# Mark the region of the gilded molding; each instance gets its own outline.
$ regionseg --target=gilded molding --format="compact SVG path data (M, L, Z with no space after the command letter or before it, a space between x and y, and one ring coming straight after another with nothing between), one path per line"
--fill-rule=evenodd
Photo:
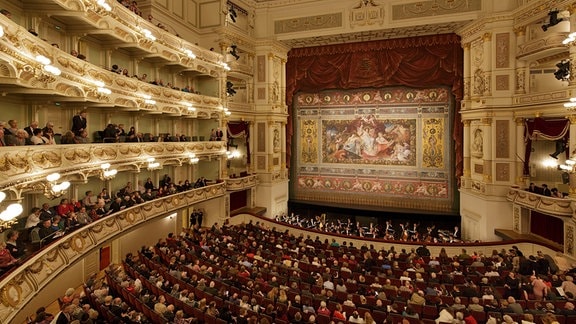
M165 164L181 163L187 159L190 153L195 153L198 157L209 156L220 156L226 153L226 142L218 141L208 141L206 142L163 142L141 143L137 146L132 143L119 143L107 144L97 143L81 145L26 146L24 149L20 147L3 147L0 151L0 188L4 189L16 185L23 190L29 190L38 189L33 184L37 182L42 182L49 173L59 171L65 176L79 175L81 179L86 179L86 174L97 175L86 171L99 169L102 163L109 163L113 166L132 165L137 169L145 165L147 157L153 157Z
M70 234L60 239L35 255L4 278L0 283L0 323L7 323L42 289L57 275L86 254L98 249L102 244L118 235L124 234L137 226L154 218L164 216L166 212L186 208L190 205L198 202L223 197L226 193L226 186L223 182L205 187L169 196L141 204L112 215L85 226Z
M522 189L511 187L507 194L506 199L516 205L520 205L531 210L532 210L547 214L564 217L571 218L573 214L572 200L570 199L555 198L544 196L526 191Z

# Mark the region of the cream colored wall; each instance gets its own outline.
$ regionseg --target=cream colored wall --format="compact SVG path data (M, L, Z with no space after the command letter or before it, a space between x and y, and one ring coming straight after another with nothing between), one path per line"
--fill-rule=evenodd
M266 207L266 217L272 218L283 213L287 213L288 193L288 184L287 180L282 182L266 183L261 184L255 189L254 202L255 206Z
M504 197L495 197L488 199L478 194L475 194L469 191L464 191L460 190L460 206L462 237L467 240L497 241L502 239L494 234L494 228L512 229L512 207L510 202L506 201Z

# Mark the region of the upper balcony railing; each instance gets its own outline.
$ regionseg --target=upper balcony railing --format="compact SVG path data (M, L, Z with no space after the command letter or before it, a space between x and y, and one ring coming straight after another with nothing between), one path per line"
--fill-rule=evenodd
M229 178L225 180L226 182L226 189L229 191L235 191L246 190L246 189L255 187L258 183L258 179L257 175L250 175L242 176L235 178Z
M80 102L94 102L99 104L130 109L205 118L219 118L223 111L222 98L205 96L154 85L132 78L124 77L68 54L29 32L23 27L0 14L0 26L5 34L0 38L0 71L4 91L67 97L68 100L75 98ZM182 69L195 71L216 78L225 76L226 70L225 65L221 63L222 55L198 47L164 31L157 33L157 39L143 31L156 28L150 23L128 11L114 0L112 12L99 10L95 0L92 6L81 9L82 14L77 16L96 26L102 26L100 32L108 32L126 46L137 48L143 55L158 56L168 64L181 65ZM48 59L50 65L59 69L61 73L57 74L46 68L46 61L38 58Z
M85 255L97 249L107 241L124 234L139 225L152 219L165 216L169 213L185 208L193 204L223 196L226 192L226 187L224 183L220 183L172 195L140 204L103 218L66 235L42 250L10 273L0 283L0 323L10 323L12 319L28 302L56 276Z
M574 213L573 199L555 198L541 195L517 188L510 188L507 195L507 200L512 202L515 204L523 206L531 210L537 211L545 214L563 217L572 217Z
M98 176L102 172L101 165L106 162L119 171L138 171L142 168L146 168L148 163L147 158L154 158L161 166L170 165L179 165L190 163L191 153L201 159L208 157L225 157L226 143L222 141L210 141L206 142L163 142L141 143L101 143L78 145L38 145L1 147L0 152L0 191L9 188L18 197L25 191L42 189L34 185L45 180L46 176L57 171L71 181L85 182L89 177Z

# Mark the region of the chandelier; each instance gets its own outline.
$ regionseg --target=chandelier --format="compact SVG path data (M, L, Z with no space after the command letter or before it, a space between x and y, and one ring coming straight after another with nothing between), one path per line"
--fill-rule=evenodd
M23 206L19 203L13 203L8 205L5 209L0 212L0 233L10 228L17 222L16 217L20 215L23 211ZM6 198L6 194L0 191L0 206L2 206L5 198Z
M70 186L70 182L66 181L59 183L57 182L61 177L59 173L52 173L46 177L47 182L44 188L44 195L49 199L54 199L60 197L65 194Z
M147 169L151 171L160 169L162 168L159 162L155 162L155 158L151 157L147 159L148 165L147 164Z
M197 164L199 162L199 158L193 153L192 152L189 156L189 163L192 164Z
M113 179L116 175L117 174L117 170L115 169L109 169L111 165L109 164L111 163L105 163L101 165L100 179L103 181L109 180Z

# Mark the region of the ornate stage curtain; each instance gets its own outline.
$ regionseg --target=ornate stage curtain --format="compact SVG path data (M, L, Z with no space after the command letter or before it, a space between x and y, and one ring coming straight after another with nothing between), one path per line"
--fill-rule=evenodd
M250 164L250 157L249 134L250 136L249 129L249 123L244 121L234 122L232 121L227 123L227 137L233 139L240 138L244 138L246 148L247 164Z
M526 145L523 171L524 175L529 175L529 168L532 145L532 141L541 138L546 140L553 141L561 139L568 140L570 123L567 119L555 120L548 120L541 118L535 118L534 120L525 120L525 145ZM567 149L566 150L567 158L569 153Z
M288 54L286 69L286 98L288 107L292 107L293 97L299 91L318 91L330 89L349 89L374 87L405 86L416 88L432 87L441 85L450 87L456 100L455 107L459 110L463 92L463 53L458 35L453 34L438 35L377 41L292 49ZM462 126L460 115L456 111L454 121L454 131L456 175L459 179L463 169L462 134ZM290 149L293 135L292 116L289 116L287 127L287 144ZM287 148L287 154L291 155L291 150ZM290 155L286 159L290 162Z

